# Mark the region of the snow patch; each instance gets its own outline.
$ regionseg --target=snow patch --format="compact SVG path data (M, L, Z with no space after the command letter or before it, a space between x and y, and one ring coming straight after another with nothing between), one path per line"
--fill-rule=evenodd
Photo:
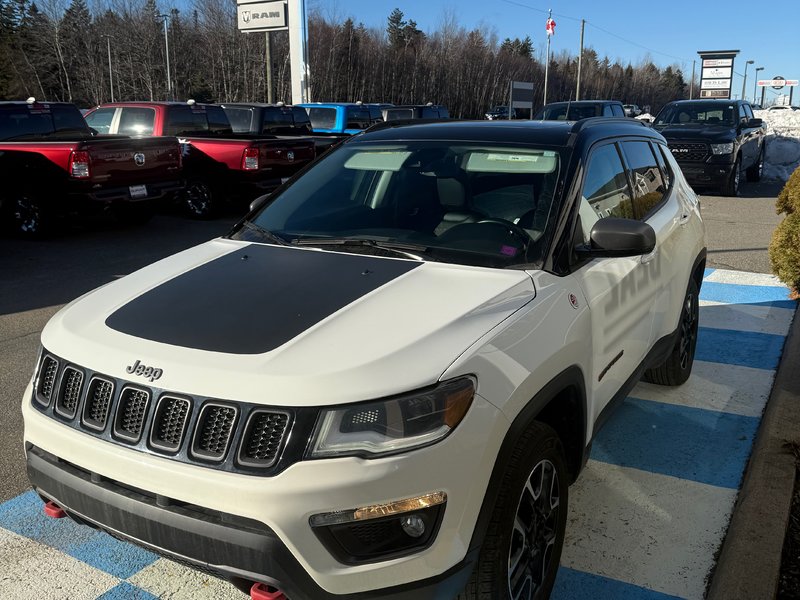
M793 172L800 167L800 111L788 110L770 111L763 110L754 112L755 117L762 119L767 127L765 163L762 176L765 180L778 181L786 181Z

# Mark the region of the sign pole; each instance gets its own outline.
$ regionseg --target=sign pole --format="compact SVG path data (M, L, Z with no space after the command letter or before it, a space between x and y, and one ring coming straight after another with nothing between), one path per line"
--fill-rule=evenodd
M580 100L581 74L582 64L582 56L584 48L584 41L585 19L581 19L580 47L578 59L577 72L577 76L576 95L575 99L576 101Z
M272 82L272 73L271 50L271 40L270 31L265 31L265 58L266 68L265 75L266 97L267 103L272 104L274 103L273 87Z
M305 4L305 0L289 0L288 5L289 37L292 87L292 104L310 102L307 57L307 26Z
M695 74L696 68L696 60L693 60L692 74L690 84L690 100L693 99L694 87Z

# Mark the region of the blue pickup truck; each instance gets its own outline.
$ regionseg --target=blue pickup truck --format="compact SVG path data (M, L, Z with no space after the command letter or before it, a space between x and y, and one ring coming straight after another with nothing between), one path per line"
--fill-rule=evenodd
M309 103L296 105L304 108L308 114L314 133L320 133L356 134L366 129L372 124L369 107L359 103Z

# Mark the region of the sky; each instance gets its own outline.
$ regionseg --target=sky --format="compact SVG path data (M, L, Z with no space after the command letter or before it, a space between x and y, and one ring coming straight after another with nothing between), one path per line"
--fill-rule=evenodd
M648 59L662 67L677 64L684 72L687 82L692 74L692 60L697 60L697 79L700 67L698 51L715 50L741 50L735 60L732 93L737 98L741 96L745 61L754 60L748 67L745 95L752 101L755 67L764 67L758 74L758 79L771 79L777 75L787 79L800 79L800 0L768 0L764 2L749 0L670 0L665 3L628 1L568 0L545 2L538 0L355 0L306 0L307 11L318 11L327 18L341 21L350 17L368 27L385 28L387 17L397 7L424 32L436 31L446 19L454 17L458 25L467 29L479 28L493 30L500 39L530 36L540 57L544 58L546 43L545 25L548 9L552 9L557 31L551 42L551 52L569 51L576 57L580 46L580 20L586 19L584 45L595 49L599 56L637 64ZM795 90L793 104L800 105L800 85ZM768 88L767 101L778 93Z

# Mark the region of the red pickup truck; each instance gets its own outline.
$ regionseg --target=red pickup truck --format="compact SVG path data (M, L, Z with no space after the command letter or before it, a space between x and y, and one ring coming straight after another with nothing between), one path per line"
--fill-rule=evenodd
M0 221L4 226L24 235L33 236L44 234L55 226L58 217L68 214L111 210L125 220L143 222L153 215L156 200L172 195L182 187L180 146L176 138L131 139L123 136L95 137L74 105L66 103L41 103L31 99L26 102L0 102L0 170L7 175L0 190Z
M190 215L196 218L209 218L222 201L237 198L249 201L277 187L315 158L315 145L312 139L281 139L268 135L257 137L235 134L221 106L188 102L125 102L104 104L88 112L84 117L89 126L101 134L121 134L138 136L169 135L177 136L182 143L184 173L186 185L181 202Z

